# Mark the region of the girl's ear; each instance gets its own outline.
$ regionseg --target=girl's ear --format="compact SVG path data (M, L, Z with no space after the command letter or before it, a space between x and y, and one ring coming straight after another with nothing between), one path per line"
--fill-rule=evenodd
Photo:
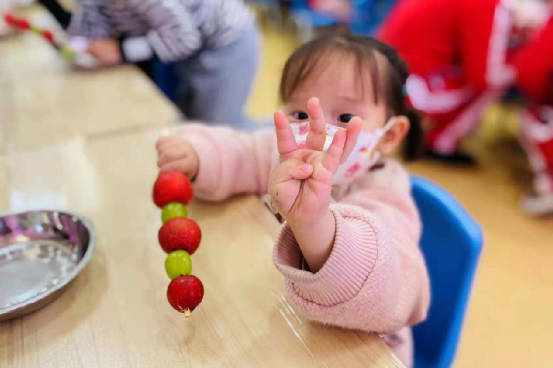
M381 139L378 146L381 153L383 156L389 155L398 147L409 131L410 125L409 119L405 116L396 116L394 119L394 123L388 130Z

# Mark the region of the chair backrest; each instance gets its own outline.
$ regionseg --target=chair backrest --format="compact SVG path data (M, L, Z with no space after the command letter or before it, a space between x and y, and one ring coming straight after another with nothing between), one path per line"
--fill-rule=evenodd
M461 330L472 283L483 242L482 232L480 227L451 195L441 188L429 181L419 177L412 177L413 195L421 216L423 227L421 246L427 265L431 283L432 301L427 320L414 328L415 352L415 368L423 367L446 368L452 365Z

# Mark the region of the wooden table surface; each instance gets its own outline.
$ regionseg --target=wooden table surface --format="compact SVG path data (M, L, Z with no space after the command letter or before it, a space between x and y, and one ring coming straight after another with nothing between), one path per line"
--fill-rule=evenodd
M257 197L240 197L218 205L194 202L189 215L201 225L204 235L200 250L193 256L194 272L204 282L206 294L202 304L187 321L168 305L165 294L169 282L164 270L165 255L157 244L157 231L161 225L160 212L151 202L151 187L156 175L154 143L166 127L174 126L178 114L149 81L131 66L98 73L71 73L62 59L31 34L0 41L0 209L16 211L44 207L70 210L82 213L93 221L98 231L99 243L91 263L60 298L45 308L23 318L0 324L0 367L118 367L397 367L402 366L378 336L329 328L310 323L298 315L283 295L283 280L272 264L272 245L280 226Z

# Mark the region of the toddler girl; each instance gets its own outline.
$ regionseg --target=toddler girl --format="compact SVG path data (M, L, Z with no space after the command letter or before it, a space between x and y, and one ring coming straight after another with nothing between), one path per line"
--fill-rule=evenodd
M332 35L305 44L292 55L285 66L281 83L281 97L286 107L274 115L276 131L260 131L250 135L241 134L230 129L188 125L177 136L160 139L157 144L160 171L180 170L194 181L196 195L204 200L219 201L239 193L269 194L272 204L285 221L274 250L276 268L286 277L286 289L299 310L310 320L345 328L380 333L408 367L412 365L412 341L409 327L424 320L429 306L430 288L424 260L418 245L421 229L418 213L411 195L408 174L398 162L380 158L390 154L407 134L409 126L402 89L407 77L406 67L392 48L376 40L362 36Z

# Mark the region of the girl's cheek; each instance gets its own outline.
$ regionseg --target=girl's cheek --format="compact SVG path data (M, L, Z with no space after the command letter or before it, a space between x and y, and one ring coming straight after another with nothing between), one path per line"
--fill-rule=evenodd
M376 130L384 127L385 123L384 121L367 120L363 120L362 131L365 132L369 132L367 133L373 132Z
M339 119L340 118L336 118L333 123L333 125L334 125L340 128L347 128L348 124L346 123L341 122Z

